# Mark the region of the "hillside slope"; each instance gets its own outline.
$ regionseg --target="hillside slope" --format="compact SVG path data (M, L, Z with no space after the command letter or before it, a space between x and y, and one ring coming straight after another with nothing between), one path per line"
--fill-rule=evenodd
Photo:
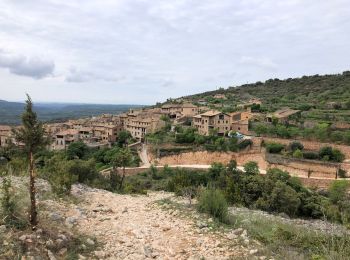
M322 107L327 105L327 103L334 102L344 103L350 101L350 72L348 71L341 74L327 75L304 76L300 78L291 78L283 80L277 79L270 79L264 82L258 82L235 87L230 87L226 89L222 88L214 91L206 92L186 97L194 100L217 94L225 94L230 99L238 101L243 100L247 100L252 97L260 98L267 106L280 105L290 105L294 106L297 104L309 103L313 105Z
M300 78L291 78L283 80L277 79L270 79L264 82L257 82L236 87L222 88L216 90L185 97L184 98L193 102L206 101L210 107L221 110L225 112L234 112L239 104L243 104L253 98L259 98L263 103L259 112L269 112L274 111L283 107L288 107L305 111L302 116L306 120L313 120L319 122L332 122L337 121L350 123L350 71L346 71L341 74L327 75L304 76ZM225 99L213 97L217 94L221 94L225 95Z

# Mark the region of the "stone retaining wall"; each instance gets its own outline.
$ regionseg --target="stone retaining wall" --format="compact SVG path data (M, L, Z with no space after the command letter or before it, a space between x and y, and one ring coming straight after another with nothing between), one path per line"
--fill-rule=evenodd
M349 164L341 164L318 161L309 160L292 158L285 157L281 155L277 154L269 154L267 153L265 158L268 163L270 168L279 168L286 171L296 174L299 176L303 176L307 177L310 172L312 177L327 178L335 178L339 168L346 170L349 168Z
M259 151L250 150L252 151L238 153L230 152L211 152L205 151L191 152L187 152L175 155L168 156L153 160L153 163L156 163L158 165L190 165L194 164L205 165L209 165L215 162L219 162L224 164L228 164L232 160L237 160L238 165L242 165L249 161L256 161L261 169L266 169L267 165L263 154Z
M294 141L298 141L302 143L303 144L305 149L310 150L318 151L321 148L326 146L330 146L338 149L344 153L346 159L350 159L350 146L346 145L341 145L329 143L323 143L305 140L295 140L278 138L266 137L255 137L251 140L253 140L254 145L258 146L260 145L262 140L266 142L275 142L280 143L285 145L289 145L290 143Z

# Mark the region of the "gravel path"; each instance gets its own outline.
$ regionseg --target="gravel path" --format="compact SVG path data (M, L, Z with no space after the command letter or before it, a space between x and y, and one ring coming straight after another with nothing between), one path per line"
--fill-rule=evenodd
M244 258L255 259L253 255L257 251L248 246L242 246L238 240L231 240L222 235L203 231L192 220L181 217L174 212L170 213L159 206L156 201L167 198L172 198L172 194L163 192L151 193L147 196L135 196L114 194L110 192L88 188L80 185L73 188L72 193L84 200L79 205L81 216L77 217L76 228L80 231L96 237L98 241L103 243L102 248L94 253L98 258L105 259L199 259L231 259Z

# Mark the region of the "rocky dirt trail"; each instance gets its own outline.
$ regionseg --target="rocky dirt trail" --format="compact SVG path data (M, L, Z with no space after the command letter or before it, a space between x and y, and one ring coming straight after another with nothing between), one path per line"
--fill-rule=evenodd
M202 229L207 225L200 226L194 219L184 217L175 210L171 211L165 210L157 201L164 199L176 199L172 194L163 192L153 192L146 195L140 195L136 196L115 194L106 191L94 189L80 185L75 185L72 190L72 194L80 199L80 203L75 208L66 211L66 224L87 235L96 237L100 247L94 252L96 258L103 259L227 259L265 259L265 257L257 256L258 251L255 246L251 245L245 231L237 230L232 233L206 232Z

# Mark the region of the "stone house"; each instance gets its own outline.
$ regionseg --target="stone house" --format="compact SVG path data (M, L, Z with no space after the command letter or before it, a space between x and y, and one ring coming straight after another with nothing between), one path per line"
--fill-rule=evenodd
M192 126L198 129L199 134L208 136L211 132L212 131L216 130L218 135L223 135L230 130L231 118L228 114L213 110L210 110L206 112L198 115L193 116Z
M234 112L229 114L231 118L231 123L230 130L234 131L235 132L239 132L243 134L249 134L249 120L252 116L252 114L248 111L240 111L238 112Z
M161 119L161 115L159 114L150 115L148 114L144 114L136 117L128 118L126 122L125 129L126 130L130 133L132 137L139 140L143 140L144 139L146 134L151 133L153 133L165 126L165 122Z
M190 103L184 103L183 105L182 103L181 114L183 116L188 116L186 117L197 115L199 112L199 107L196 106Z
M11 140L11 127L6 125L0 125L0 147L7 147Z
M55 134L54 139L55 139L53 143L52 144L52 149L57 150L66 149L66 148L70 143L79 141L79 130L75 129L66 129L68 130L61 131Z

